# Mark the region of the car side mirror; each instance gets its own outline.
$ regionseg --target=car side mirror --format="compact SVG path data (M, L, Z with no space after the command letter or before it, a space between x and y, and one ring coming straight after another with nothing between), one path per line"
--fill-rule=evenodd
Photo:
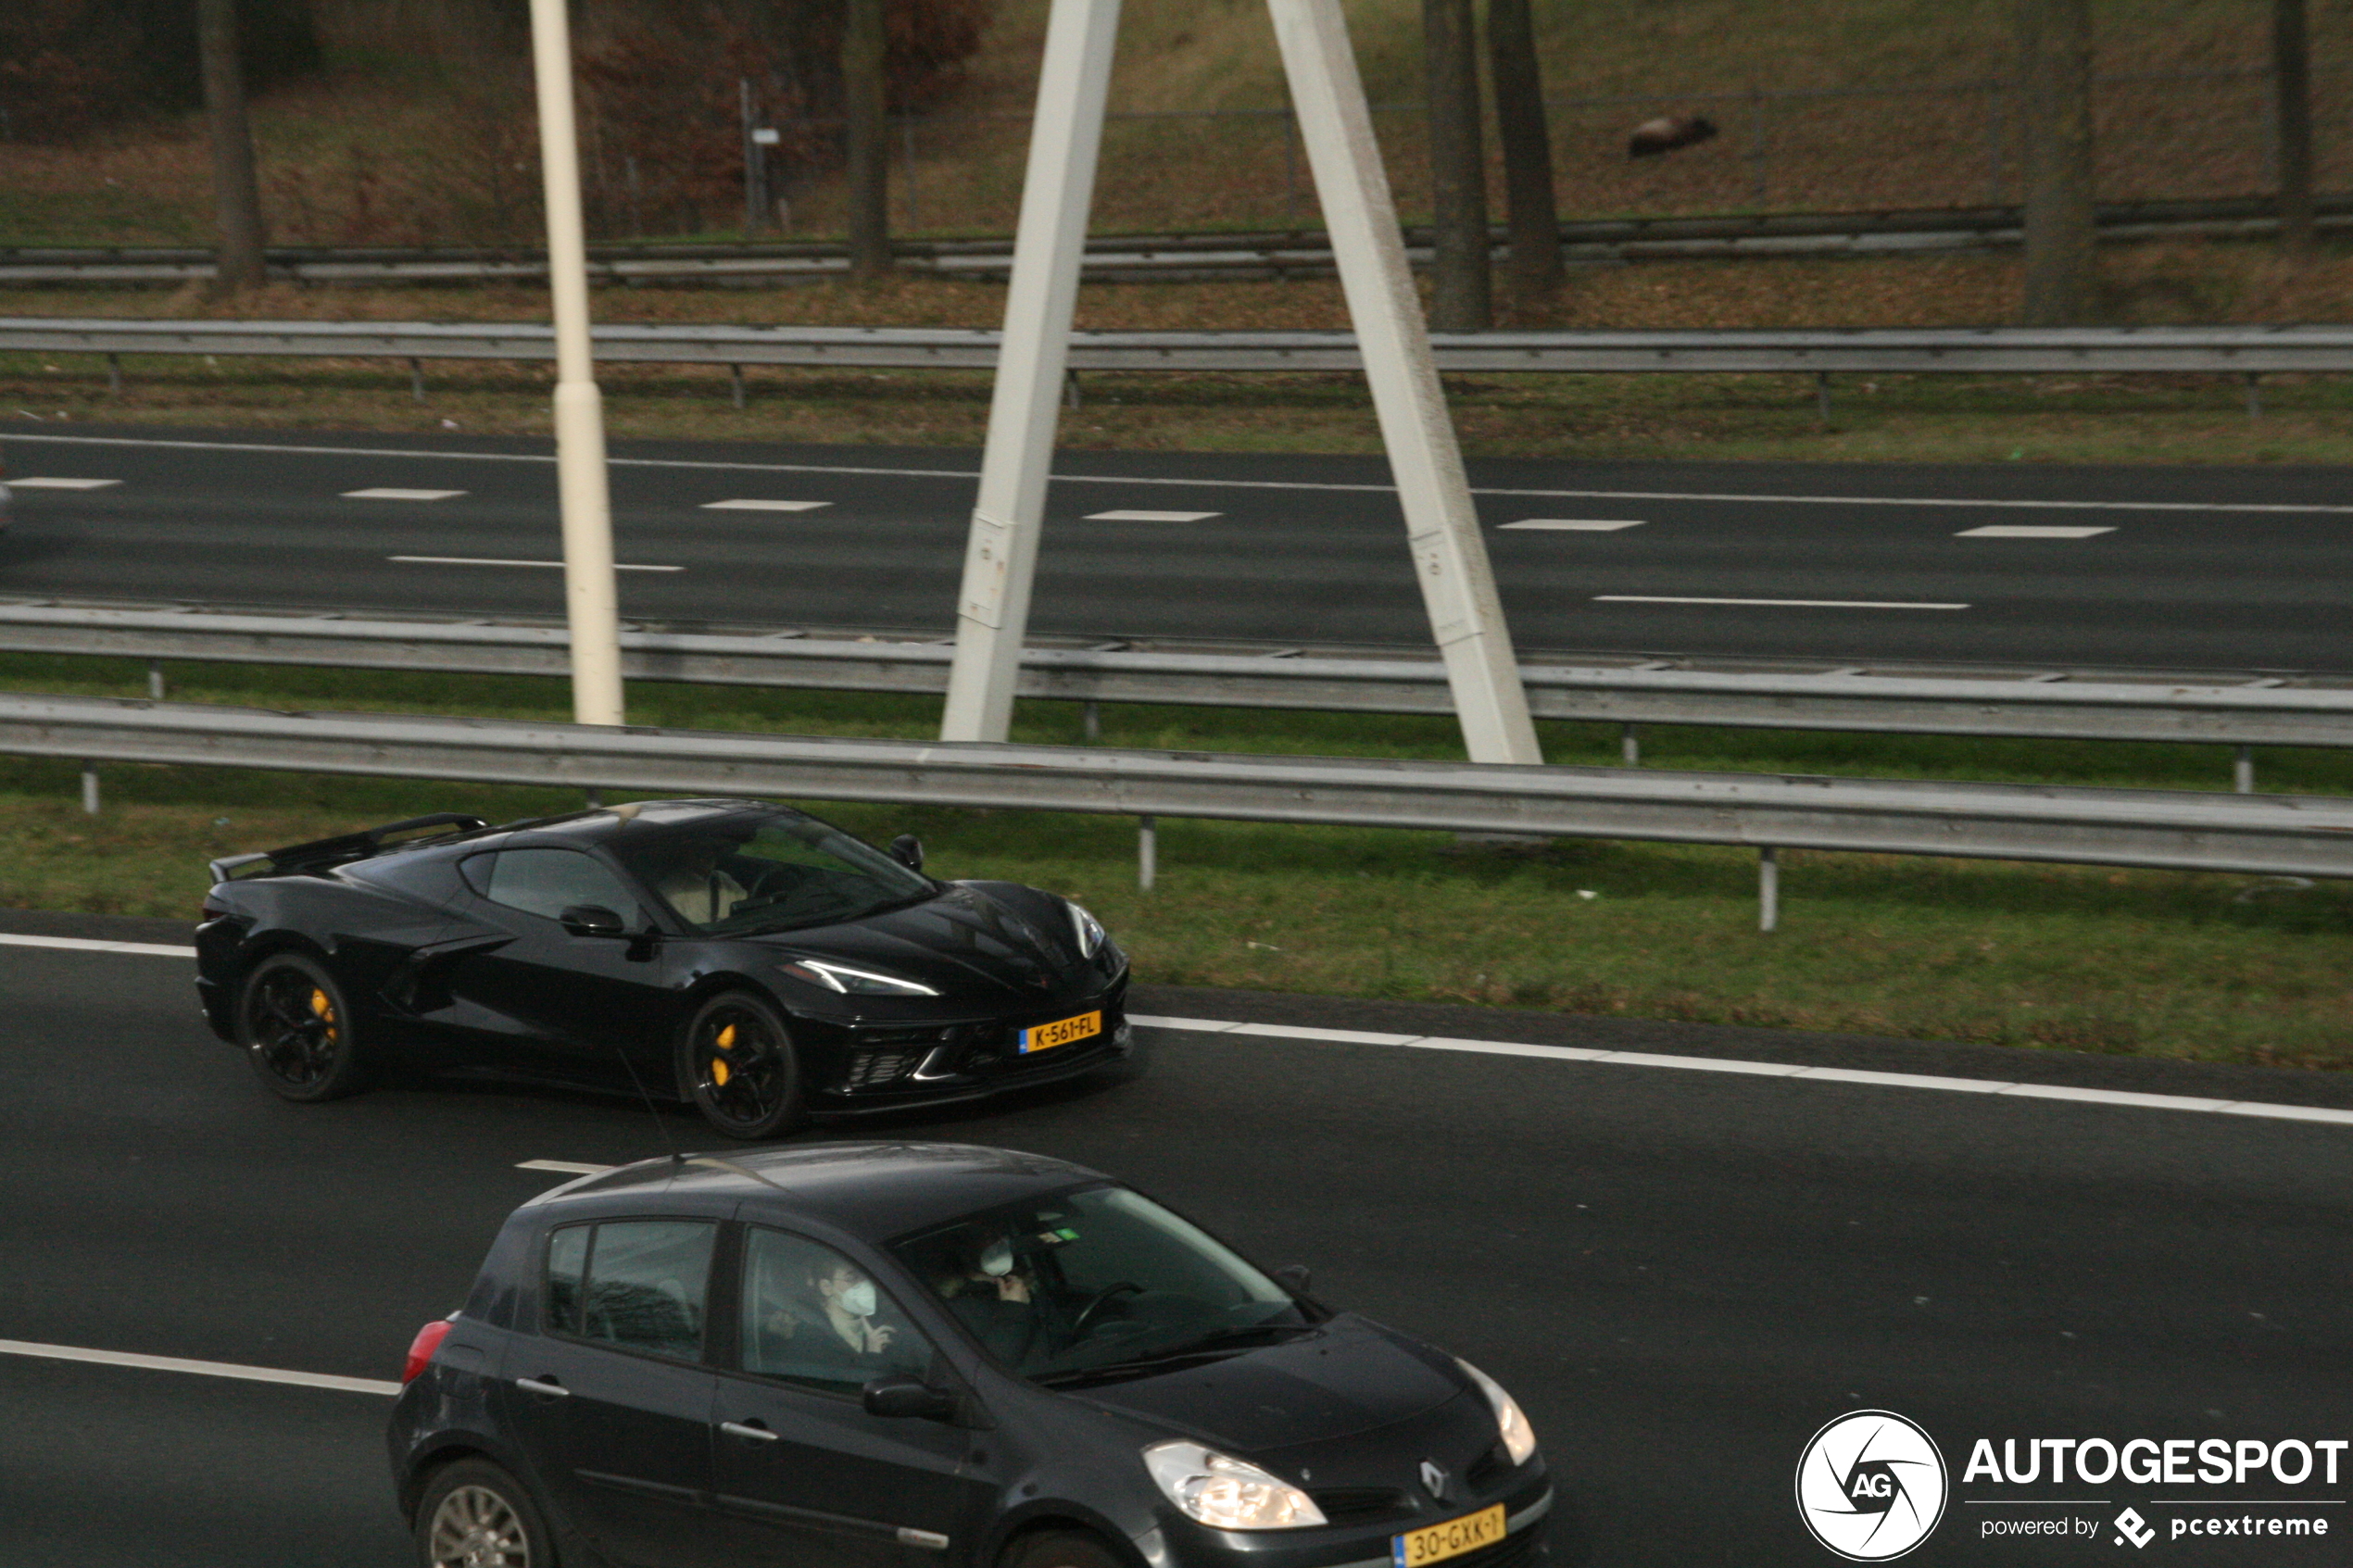
M559 918L565 930L574 936L620 937L626 935L625 925L622 916L607 907L591 905L576 905L563 908Z
M863 1408L871 1415L890 1418L918 1418L945 1422L955 1417L959 1401L954 1394L930 1386L912 1375L896 1374L872 1380L863 1386L861 1396Z
M902 834L892 840L888 847L889 856L911 870L921 872L925 859L925 852L920 840L912 834Z
M1309 1293L1311 1276L1308 1265L1294 1264L1274 1270L1269 1277L1295 1295L1303 1296Z

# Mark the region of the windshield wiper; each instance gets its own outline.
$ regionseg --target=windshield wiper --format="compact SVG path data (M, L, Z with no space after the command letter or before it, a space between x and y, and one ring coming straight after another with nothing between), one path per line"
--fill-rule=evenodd
M1117 1361L1044 1374L1031 1380L1048 1388L1076 1386L1088 1382L1115 1380L1175 1370L1173 1363L1192 1361L1210 1361L1238 1354L1252 1347L1239 1342L1271 1335L1290 1335L1310 1332L1319 1325L1303 1323L1267 1323L1256 1324L1225 1326L1147 1354Z

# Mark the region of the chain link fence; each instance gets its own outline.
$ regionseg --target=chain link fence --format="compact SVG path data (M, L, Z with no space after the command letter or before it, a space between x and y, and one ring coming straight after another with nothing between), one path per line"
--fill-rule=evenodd
M1548 102L1559 210L1577 217L1663 217L1703 213L1962 207L2020 201L2020 113L2009 83L1984 81L1946 85L1553 98ZM1321 226L1295 120L1287 108L1175 113L1111 113L1105 130L1092 224L1100 231L1277 230ZM2277 182L2271 73L2217 70L2103 77L2095 89L2099 196L2106 202L2263 195ZM1014 227L1030 125L1026 114L896 118L892 129L892 222L901 234L1000 234ZM826 239L842 232L837 122L794 119L780 128L780 146L761 153L777 230L792 238ZM1384 159L1405 221L1427 220L1429 183L1422 105L1397 103L1373 106ZM2316 187L2353 189L2353 70L2321 69L2313 77ZM1718 137L1662 157L1630 159L1626 139L1637 124L1664 114L1704 114L1719 128ZM1491 133L1491 201L1501 219L1502 158ZM605 204L615 217L652 206L642 198ZM618 222L603 238L645 234Z

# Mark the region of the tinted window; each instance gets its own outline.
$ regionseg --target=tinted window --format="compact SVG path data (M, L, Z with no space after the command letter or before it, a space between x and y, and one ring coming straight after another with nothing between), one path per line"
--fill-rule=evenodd
M706 1222L628 1221L563 1228L551 1236L545 1298L550 1329L633 1349L684 1360L698 1360L703 1352L708 1284L716 1227Z
M660 896L683 921L705 933L727 935L846 922L932 896L936 884L875 848L801 813L779 811L768 814L741 813L653 834L623 838L611 849L635 877Z
M852 1393L871 1379L895 1374L923 1374L931 1362L930 1348L865 1272L831 1248L785 1233L755 1227L748 1233L744 1267L741 1353L743 1370L831 1392Z
M484 897L498 904L554 921L569 907L586 905L610 909L629 922L636 915L638 905L616 872L584 853L560 848L527 848L500 851L493 857L478 857L466 862L468 880L482 887ZM484 859L491 860L485 876L481 866Z
M1027 1374L1050 1379L1139 1358L1302 1330L1310 1325L1283 1287L1189 1222L1130 1189L1104 1186L982 1212L894 1244L892 1251L990 1351Z

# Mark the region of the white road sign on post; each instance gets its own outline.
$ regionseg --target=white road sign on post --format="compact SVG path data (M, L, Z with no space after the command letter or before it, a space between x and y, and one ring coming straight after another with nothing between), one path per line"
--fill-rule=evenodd
M1530 765L1542 761L1435 364L1340 0L1268 0L1286 73L1404 514L1415 566L1471 760ZM1006 740L1029 603L1109 77L1118 0L1053 0L986 453L960 597L958 636L942 732L946 740Z
M548 236L548 263L558 362L553 405L575 722L621 726L624 721L608 475L599 390L594 378L571 56L566 0L532 0L531 15Z

